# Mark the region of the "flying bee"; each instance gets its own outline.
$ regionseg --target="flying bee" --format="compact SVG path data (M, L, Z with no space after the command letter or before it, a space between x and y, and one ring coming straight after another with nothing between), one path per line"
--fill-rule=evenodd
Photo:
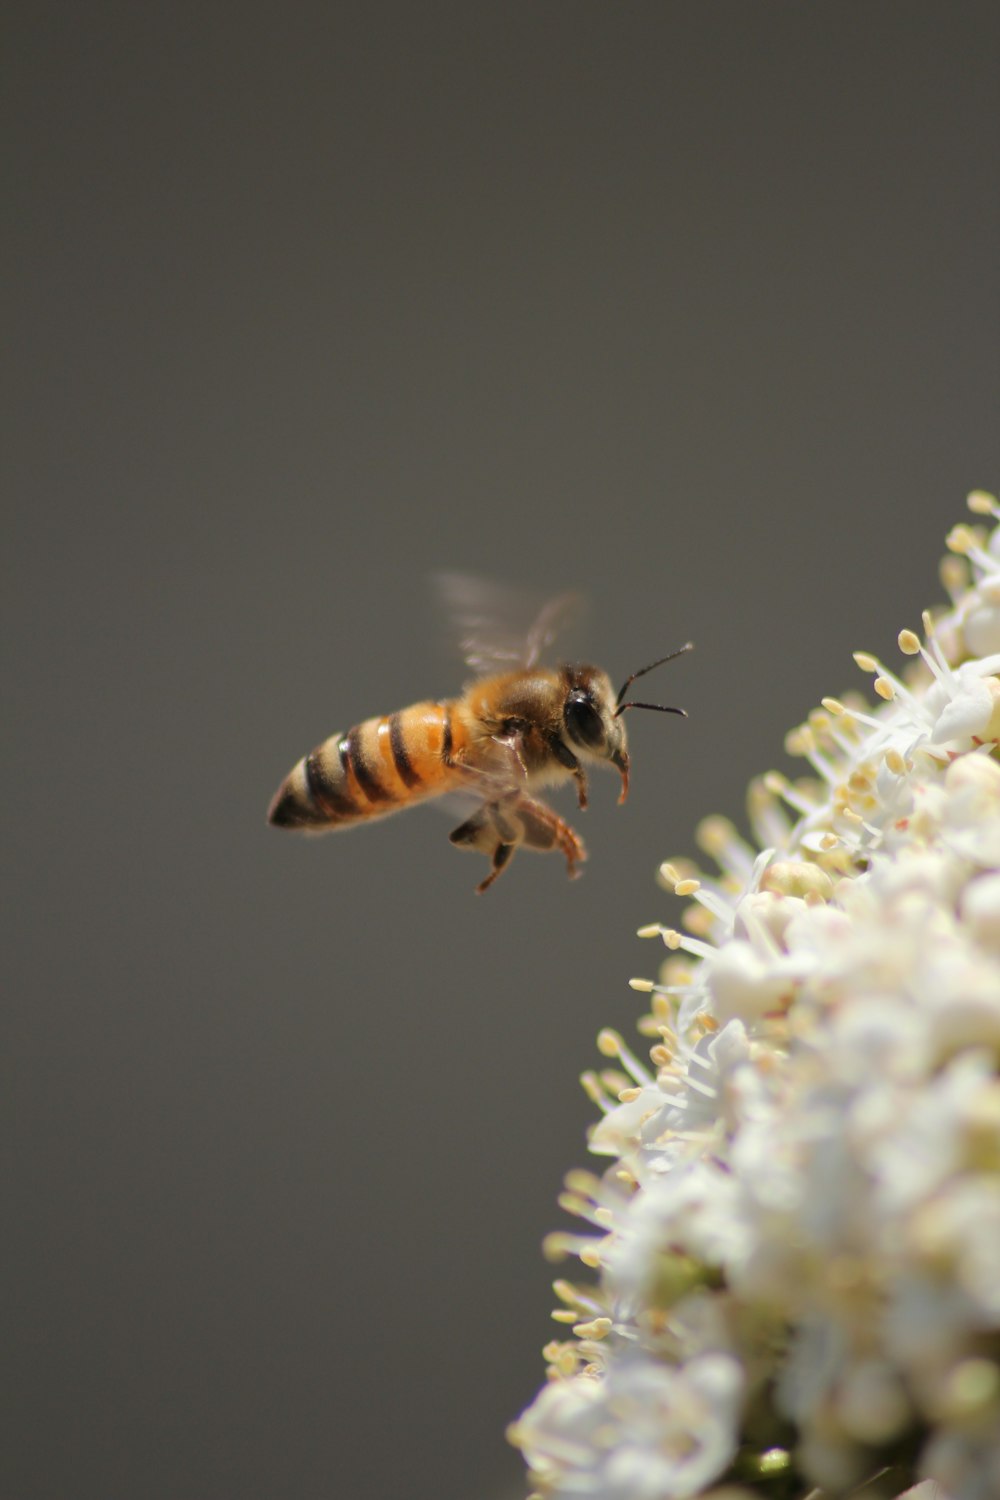
M392 714L368 718L344 733L334 733L295 765L273 798L267 819L275 826L313 833L350 828L444 794L458 793L473 810L449 837L456 846L482 852L490 859L490 871L476 888L480 894L491 886L518 848L562 852L572 879L587 853L576 832L534 793L542 787L573 779L580 809L588 806L587 769L593 765L615 768L621 776L620 804L628 794L630 765L623 714L632 707L684 715L684 709L625 699L630 686L640 677L691 649L690 642L629 676L616 694L607 673L593 665L540 666L539 659L554 636L557 623L576 605L575 596L564 596L544 606L517 649L492 622L475 604L480 593L496 598L496 587L447 574L441 582L470 632L463 641L467 662L482 673L456 698L421 701Z

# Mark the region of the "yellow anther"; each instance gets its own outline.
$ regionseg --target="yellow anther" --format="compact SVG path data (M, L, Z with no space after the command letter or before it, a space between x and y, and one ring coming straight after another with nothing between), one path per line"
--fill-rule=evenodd
M640 938L651 938L659 936L660 930L660 923L651 923L639 928L636 935Z
M939 568L939 572L942 583L947 591L953 596L958 594L964 590L968 582L968 565L965 560L954 554L949 553L942 558Z
M567 1172L564 1180L567 1187L571 1190L584 1196L594 1196L600 1189L600 1180L593 1172L580 1168L575 1168Z
M581 1322L574 1327L573 1332L578 1338L600 1340L606 1338L613 1326L610 1318L598 1317L586 1322Z
M985 490L974 490L968 494L966 503L971 512L978 515L989 516L995 514L997 507L997 498Z
M719 815L712 815L702 820L696 829L695 837L698 844L707 854L714 855L724 852L735 836L735 827L730 821Z
M545 1259L552 1263L556 1263L566 1260L572 1252L572 1240L562 1231L553 1231L544 1237L542 1244L542 1253Z
M976 548L977 542L976 535L972 528L964 524L959 524L952 528L946 538L946 544L950 550L963 556Z
M655 987L654 982L650 980L638 977L629 979L628 984L632 989L642 993L649 993L653 991Z
M685 897L693 895L700 889L701 883L699 880L691 878L690 879L678 880L675 885L675 894L681 897Z
M876 658L868 653L862 651L858 651L853 654L853 658L855 662L862 671L869 672L876 672L879 668L879 664Z
M619 1056L624 1046L623 1037L612 1028L603 1028L599 1033L597 1039L597 1046L602 1055L608 1057L615 1057Z
M875 678L873 685L875 693L880 697L887 701L892 701L896 695L895 687L889 679L883 676L879 676Z
M846 711L842 702L834 697L825 697L821 699L823 707L827 709L831 714L838 717L843 715Z
M911 629L902 629L897 638L899 648L904 655L917 655L920 650L920 639Z
M706 938L711 932L713 920L713 914L706 906L695 904L685 909L682 919L683 925L688 932L697 937Z

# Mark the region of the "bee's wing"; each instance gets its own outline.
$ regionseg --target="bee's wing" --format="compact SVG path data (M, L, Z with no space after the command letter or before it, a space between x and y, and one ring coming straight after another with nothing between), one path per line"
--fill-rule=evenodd
M494 743L494 753L480 751L480 764L463 766L464 784L428 801L427 805L450 816L456 816L463 820L471 815L485 803L507 798L512 794L526 791L526 778L515 747L511 742L497 738ZM531 796L537 799L537 794L533 792Z
M434 585L457 635L464 660L478 675L534 667L544 658L555 637L580 620L586 609L582 595L569 592L550 598L472 575L447 572L435 575Z

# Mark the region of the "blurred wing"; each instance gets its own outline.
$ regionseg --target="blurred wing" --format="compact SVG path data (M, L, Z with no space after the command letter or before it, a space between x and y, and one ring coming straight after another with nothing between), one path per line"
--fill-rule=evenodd
M437 592L456 631L464 660L480 675L533 667L544 659L553 641L581 618L585 608L582 595L566 593L550 598L474 576L455 573L440 573L434 579Z
M517 737L503 738L499 736L478 744L475 764L462 763L465 784L428 801L428 805L464 819L485 803L527 790L527 782L523 763L520 756ZM537 799L537 793L532 792L532 797Z

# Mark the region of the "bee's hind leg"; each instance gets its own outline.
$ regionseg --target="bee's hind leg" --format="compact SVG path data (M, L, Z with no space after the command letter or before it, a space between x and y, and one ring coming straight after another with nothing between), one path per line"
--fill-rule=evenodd
M493 851L491 873L476 886L476 894L482 894L491 886L508 863L515 850L516 845L512 843L499 843Z
M477 893L482 893L490 887L509 862L517 847L521 845L544 853L557 849L565 856L569 878L579 876L581 864L587 857L584 845L574 830L547 805L521 793L482 806L450 835L451 842L459 846L474 849L490 855L492 867L490 873L477 887Z
M449 835L451 842L457 846L473 849L490 855L492 867L490 873L475 889L480 895L489 888L509 862L520 840L518 830L506 817L498 804L488 804L481 808Z

